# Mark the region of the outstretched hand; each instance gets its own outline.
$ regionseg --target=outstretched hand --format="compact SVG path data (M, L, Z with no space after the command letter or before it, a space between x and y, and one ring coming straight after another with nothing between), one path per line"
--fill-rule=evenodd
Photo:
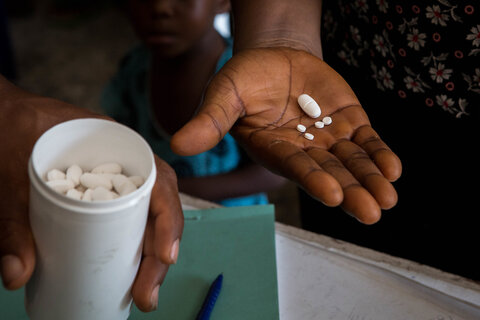
M367 116L355 95L344 79L320 59L303 51L286 48L263 48L245 50L238 53L220 70L208 87L203 105L197 115L173 136L171 143L172 150L181 155L193 155L213 148L229 130L252 158L269 169L294 181L312 196L329 206L340 206L363 223L370 224L380 220L381 210L393 207L397 201L397 194L391 183L400 177L401 164L399 159L380 138L372 128ZM297 98L305 92L316 100L323 114L317 119L310 118L298 107ZM332 124L321 129L315 128L314 123L328 115L333 119ZM307 140L295 127L300 123L307 127L307 131L315 136L313 141Z
M1 103L0 139L3 155L0 165L0 178L3 182L0 186L0 224L0 275L6 288L12 290L22 287L30 278L35 266L35 246L28 216L28 196L29 184L27 165L34 144L41 134L54 125L71 119L91 117L109 119L102 116L57 100L33 95L3 81L1 91L3 97ZM171 263L175 263L178 254L179 244L183 229L183 217L178 192L176 176L172 168L166 163L155 156L157 171L157 179L151 194L150 210L146 228L142 260L132 290L133 299L140 310L149 311L156 307L159 286L162 282Z

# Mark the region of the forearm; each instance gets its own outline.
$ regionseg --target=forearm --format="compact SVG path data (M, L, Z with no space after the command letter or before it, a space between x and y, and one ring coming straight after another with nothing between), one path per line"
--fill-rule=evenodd
M181 192L207 200L216 201L221 199L245 196L251 194L269 191L279 187L284 183L285 179L272 173L258 164L253 164L228 173L204 177L178 179L180 193Z
M321 0L270 0L266 1L250 0L232 0L232 7L234 27L234 48L235 52L251 48L259 48L284 46L309 52L321 58L320 26L321 24Z
M25 128L13 128L17 131L23 130L27 132L36 132L41 133L52 126L64 121L80 118L93 117L107 119L112 119L96 113L84 108L77 107L67 103L51 98L37 95L24 90L16 86L0 75L0 125L5 125L11 128L13 119L19 119L27 125Z

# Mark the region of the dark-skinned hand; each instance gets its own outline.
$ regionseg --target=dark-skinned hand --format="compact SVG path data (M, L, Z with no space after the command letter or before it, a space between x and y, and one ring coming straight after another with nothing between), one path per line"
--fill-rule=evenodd
M28 281L35 267L35 245L28 218L29 186L27 164L34 144L41 134L54 125L71 119L91 117L109 119L57 100L31 94L7 83L3 83L0 92L3 96L0 120L0 137L2 152L0 167L0 178L3 182L0 186L0 251L0 271L4 286L11 290L20 288ZM173 170L163 161L156 156L157 180L152 191L149 216L146 229L142 261L132 289L133 300L141 311L150 311L157 307L158 287L162 282L167 272L169 264L176 262L183 226L183 217L178 193L176 176Z
M339 206L363 223L370 224L377 222L381 216L381 210L393 207L397 201L397 194L391 183L401 176L401 162L373 129L360 103L351 89L341 76L320 59L304 51L280 47L243 50L236 54L219 72L212 80L207 90L204 102L196 116L174 135L171 141L172 150L181 155L194 155L214 147L229 130L252 158L269 169L294 181L312 196L329 206ZM322 111L322 116L313 120L300 109L296 99L305 92L316 100ZM314 123L328 115L333 119L333 123L321 129L315 128ZM295 127L300 123L307 127L307 131L315 136L313 141L307 140Z

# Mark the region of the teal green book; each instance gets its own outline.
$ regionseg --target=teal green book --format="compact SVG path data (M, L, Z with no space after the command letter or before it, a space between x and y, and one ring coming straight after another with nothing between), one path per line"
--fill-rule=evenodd
M128 320L194 320L203 303L211 284L219 274L223 273L223 285L211 316L211 320L240 320L248 319L277 320L279 317L275 246L274 205L254 206L184 211L185 225L177 264L171 266L159 293L158 310L144 314L134 307ZM28 319L25 314L23 302L23 290L9 292L0 288L0 319L19 320Z

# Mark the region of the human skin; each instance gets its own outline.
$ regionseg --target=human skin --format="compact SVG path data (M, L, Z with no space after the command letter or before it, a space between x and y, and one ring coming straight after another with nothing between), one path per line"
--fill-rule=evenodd
M308 193L328 206L340 206L349 214L366 224L373 224L381 218L381 209L389 209L397 203L397 193L391 183L400 177L402 169L400 160L381 139L373 129L358 99L342 77L321 60L320 31L321 2L301 0L293 4L287 0L277 0L274 4L248 0L232 2L235 25L235 55L217 74L208 87L203 105L197 115L172 137L171 148L180 155L193 155L209 149L216 145L226 133L230 132L254 160L275 172L294 181ZM313 128L315 121L304 114L297 104L297 97L304 92L313 97L320 106L324 115L330 115L333 119L333 124L322 129ZM303 123L316 138L312 141L306 140L295 128L298 123Z
M348 212L364 223L375 223L380 217L382 208L386 209L396 204L397 196L391 183L401 175L401 161L382 141L372 128L358 100L346 82L321 59L320 30L320 2L305 0L272 0L268 1L238 0L232 2L235 27L235 55L215 77L209 85L204 103L198 114L173 136L171 146L178 154L189 155L209 150L230 130L253 158L273 171L295 181L310 194L327 205L340 205ZM62 121L89 116L97 116L53 99L35 96L17 88L0 77L0 140L3 156L0 163L0 177L4 183L0 188L4 196L0 201L0 252L2 281L8 289L18 288L25 284L34 268L34 245L28 221L28 190L27 161L35 140L48 128ZM164 173L167 184L156 183L152 195L151 212L147 231L147 239L144 251L144 257L132 291L135 302L142 311L155 309L159 286L176 254L174 243L180 238L183 225L177 191L173 186L175 177L170 168L157 160L159 174ZM325 114L331 114L334 123L316 134L312 142L300 136L295 127L300 119L308 128L314 123L303 115L296 104L296 96L306 92L316 99Z
M16 87L0 76L0 92L2 99L0 106L0 137L2 152L0 167L0 178L5 182L0 185L0 192L3 196L0 199L0 270L4 286L10 290L18 289L27 283L35 267L35 250L34 241L28 218L29 184L27 165L34 144L41 134L51 127L67 120L90 117L108 119L108 118L54 99L34 95ZM175 263L183 228L183 217L178 192L176 176L173 170L156 156L157 178L152 191L149 215L146 230L142 261L131 292L135 303L141 310L148 311L155 307L152 297L158 295L158 286L163 280L170 264Z
M218 61L226 46L224 40L214 27L214 19L217 14L228 12L230 8L230 1L222 0L149 1L130 0L128 3L129 15L136 34L149 49L151 53L151 63L149 73L150 89L150 99L154 118L166 133L173 134L191 119L201 103L205 88L211 78L215 73ZM228 198L240 197L262 192L267 192L279 187L285 182L284 178L274 174L259 164L245 160L241 166L226 173L201 177L183 177L178 179L179 190L187 194L211 201L218 201Z

